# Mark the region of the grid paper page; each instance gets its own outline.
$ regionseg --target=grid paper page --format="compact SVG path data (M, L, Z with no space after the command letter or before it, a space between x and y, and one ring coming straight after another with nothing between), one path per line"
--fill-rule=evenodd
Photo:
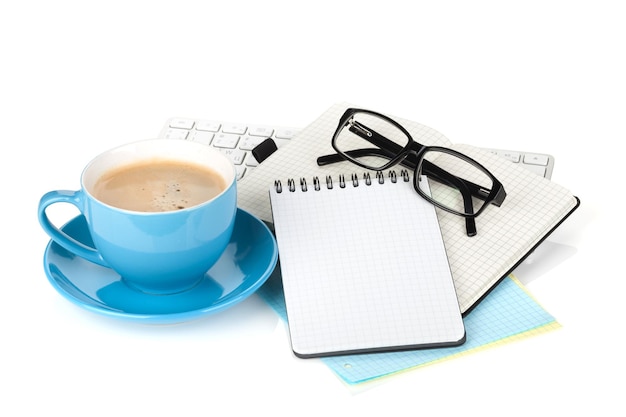
M438 215L462 310L466 311L473 306L503 277L512 272L512 268L521 260L563 219L577 207L578 202L568 190L551 181L524 171L524 169L481 149L467 145L453 145L452 148L471 157L486 166L503 184L507 193L507 197L501 207L491 206L476 219L477 235L471 238L466 235L464 225L458 216L439 210ZM432 188L440 185L432 182Z
M302 190L299 185L292 193L285 188L279 194L273 187L270 195L275 229L279 250L292 347L297 356L306 357L365 351L392 350L430 346L457 345L463 341L465 333L447 258L434 208L414 192L412 183L400 180L394 183L388 180L381 184L375 181L367 186L363 181L356 187L349 180L345 188L340 187Z
M356 355L346 355L322 358L323 362L337 375L348 384L360 384L457 357L488 348L555 329L560 326L553 316L543 309L526 290L516 278L510 276L499 283L494 289L464 320L467 336L466 342L462 346L419 350ZM280 268L276 268L273 274L261 288L258 293L274 310L283 320L287 320L281 279Z
M566 189L490 153L469 145L453 145L445 136L433 129L416 122L391 116L410 132L415 141L425 145L435 145L451 147L476 159L494 174L503 184L508 196L501 207L489 207L476 219L478 234L473 237L466 237L463 219L438 209L437 211L461 310L465 314L498 282L511 272L514 267L526 257L533 248L578 206L578 200ZM356 166L346 161L319 168L316 162L318 156L334 153L331 144L331 139L342 113L351 105L338 102L302 131L291 143L275 152L238 185L239 206L266 221L272 222L268 190L277 179L282 179L318 176L323 178L353 171Z

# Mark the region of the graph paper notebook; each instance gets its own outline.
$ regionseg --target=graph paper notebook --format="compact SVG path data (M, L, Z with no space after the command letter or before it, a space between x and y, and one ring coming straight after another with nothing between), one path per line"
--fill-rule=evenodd
M465 332L447 257L434 207L416 194L408 175L397 175L392 171L390 177L361 178L357 176L330 178L319 181L315 178L290 180L285 184L279 182L269 190L275 231L279 249L284 291L292 348L297 357L307 357L460 345L465 339Z
M507 197L501 207L490 207L476 219L478 234L472 238L466 235L464 223L458 216L436 209L461 309L465 315L499 282L509 275L516 266L578 207L579 201L571 192L560 185L533 174L500 157L470 145L455 145L438 131L416 122L391 116L405 127L416 141L425 145L436 145L449 147L468 155L482 164L502 182L507 192ZM280 148L255 169L253 173L238 184L238 205L267 222L272 222L271 210L267 190L277 179L335 176L355 169L353 164L345 162L319 167L316 161L319 156L334 153L330 142L341 116L348 107L359 107L339 102L330 108L303 130L287 146Z

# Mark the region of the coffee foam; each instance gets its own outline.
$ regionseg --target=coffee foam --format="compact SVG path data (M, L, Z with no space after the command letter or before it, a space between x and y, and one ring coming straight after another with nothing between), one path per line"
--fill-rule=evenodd
M226 189L226 182L218 173L207 167L186 162L173 160L151 160L131 164L113 169L102 175L96 182L93 188L93 195L102 202L112 206L132 211L151 212L173 211L188 208L209 201Z
M164 192L158 196L154 196L152 201L153 203L154 211L165 211L183 209L189 207L190 203L189 199L182 195L181 184L178 182L171 182L165 184Z

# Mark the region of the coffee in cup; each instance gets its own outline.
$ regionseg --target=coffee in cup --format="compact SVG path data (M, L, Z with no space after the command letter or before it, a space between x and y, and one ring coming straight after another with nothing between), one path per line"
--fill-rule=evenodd
M212 168L198 164L169 159L141 161L113 169L103 174L95 183L93 189L93 194L95 198L104 203L121 209L145 212L155 212L185 209L197 205L214 198L226 189L226 182L223 177Z

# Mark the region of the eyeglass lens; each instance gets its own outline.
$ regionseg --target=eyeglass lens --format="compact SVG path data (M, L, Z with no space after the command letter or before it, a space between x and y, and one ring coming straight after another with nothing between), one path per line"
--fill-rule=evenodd
M422 161L429 161L451 174L453 178L459 178L472 183L480 187L481 193L487 195L489 191L494 185L492 179L484 170L452 153L441 150L427 150L422 156ZM445 181L439 180L430 182L431 201L435 202L447 209L457 213L471 215L481 210L486 201L470 196L474 193L464 187L463 183L457 182L449 183ZM424 175L423 171L424 163L421 163L418 167L418 175ZM468 204L467 198L471 198L471 204Z
M362 112L356 112L348 121L335 138L335 145L339 151L350 155L359 162L373 169L379 169L389 162L393 157L409 143L409 137L393 124L377 116ZM380 150L381 148L387 151L387 155L362 152L365 149L373 149ZM387 143L380 143L381 140ZM360 151L355 153L356 149Z

